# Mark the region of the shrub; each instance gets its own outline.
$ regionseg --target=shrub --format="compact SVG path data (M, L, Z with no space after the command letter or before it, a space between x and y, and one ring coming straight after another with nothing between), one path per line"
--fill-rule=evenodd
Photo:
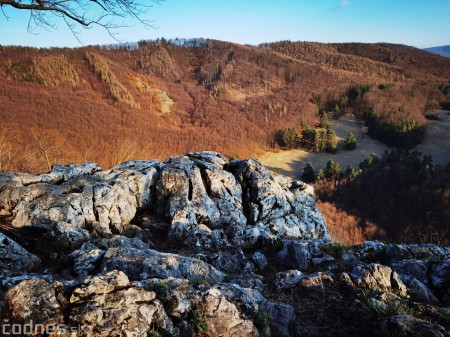
M346 170L345 172L345 176L351 179L353 179L357 177L360 172L355 170L352 166L353 165L349 165Z
M320 127L322 128L326 128L324 129L328 128L328 117L326 112L325 111L321 111L320 116Z
M411 308L405 303L400 300L392 300L385 302L380 301L375 298L378 294L372 290L363 290L358 293L357 302L360 306L360 308L364 314L363 318L371 320L377 319L385 317L389 317L400 314L406 314L414 316L417 316L417 312Z
M328 178L333 178L338 177L341 173L341 168L339 164L331 159L327 162L325 173L325 177Z
M422 142L425 136L425 125L420 125L416 120L405 118L403 118L395 122L383 121L380 115L376 113L370 113L367 118L366 121L368 128L368 132L370 136L379 140L391 146L410 149Z
M315 181L316 180L315 175L314 168L311 162L310 162L306 164L303 170L303 172L301 178L304 182L306 182L310 183Z
M356 144L357 140L355 136L352 132L349 132L349 133L346 139L345 140L345 148L348 150L354 150L356 148Z
M325 179L325 175L323 169L319 169L316 179L317 181L321 181Z
M367 158L361 161L359 165L360 169L363 170L364 170L370 167L376 163L378 162L378 158L376 154L375 153L371 153L371 155Z
M335 258L341 258L344 253L350 249L350 247L346 245L339 243L326 243L328 244L324 244L319 247L322 252L331 256Z
M303 145L309 148L314 148L316 142L317 132L315 128L307 124L303 124L302 127L302 141Z
M200 335L207 333L208 329L208 325L203 316L203 312L205 307L206 307L207 303L203 302L201 303L200 303L190 312L188 317L188 321L192 329L197 336Z
M154 283L149 283L143 288L146 290L155 292L156 296L162 303L167 313L171 313L174 309L178 307L179 303L178 299L175 296L171 295L171 290L168 284L164 282Z
M327 129L326 134L326 146L325 148L326 152L332 153L336 153L337 151L338 142L337 137L333 129Z
M256 327L261 337L262 336L270 336L270 327L269 329L270 314L265 312L259 312L255 314L254 314L252 319L255 327Z

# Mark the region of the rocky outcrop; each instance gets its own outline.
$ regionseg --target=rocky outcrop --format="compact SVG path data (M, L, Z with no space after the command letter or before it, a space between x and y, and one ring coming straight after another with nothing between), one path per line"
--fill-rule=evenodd
M79 248L83 242L87 241L92 233L101 234L121 233L125 225L130 223L139 211L149 210L162 217L170 224L168 237L179 244L200 250L218 250L233 246L250 247L262 240L272 240L288 238L328 238L326 225L322 216L316 207L313 196L302 191L307 188L303 184L277 178L255 160L230 162L218 153L204 152L171 158L162 164L156 161L133 161L124 163L108 171L101 171L97 164L89 163L81 165L55 166L50 173L36 176L25 174L0 173L0 214L11 217L11 225L16 228L33 227L49 234L59 244L54 249L60 252Z
M330 241L323 216L316 206L312 187L285 177L274 175L254 159L230 161L216 152L198 152L170 158L166 161L129 161L104 172L94 162L78 165L57 165L47 174L0 173L0 329L18 326L58 327L58 331L48 336L68 336L76 330L81 336L275 336L332 335L349 326L366 324L366 316L385 334L418 329L432 335L450 328L444 319L449 316L444 306L450 295L450 249L433 245L397 245L371 241L352 247L336 245ZM409 315L418 308L425 310L421 315L442 325L428 324ZM34 330L21 334L25 336L42 336L42 332ZM356 320L348 318L347 311L364 318ZM343 333L357 336L356 328ZM340 324L335 330L322 329Z
M0 233L0 275L6 272L13 273L17 272L30 271L37 268L37 266L41 263L40 259L36 256L30 253L13 240L4 235L5 234Z

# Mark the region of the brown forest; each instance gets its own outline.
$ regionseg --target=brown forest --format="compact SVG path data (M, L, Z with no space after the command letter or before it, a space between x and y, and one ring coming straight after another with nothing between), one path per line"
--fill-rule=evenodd
M96 161L105 169L128 159L166 158L171 155L200 150L215 150L233 158L257 157L265 151L277 148L276 135L280 130L318 123L320 110L351 112L367 120L372 135L394 145L405 140L392 137L393 130L419 131L426 125L425 110L450 107L450 60L412 47L388 44L326 44L288 41L251 46L201 39L177 39L168 41L163 39L123 45L86 47L73 49L41 49L0 46L0 171L46 172L54 163ZM358 225L360 215L339 211L331 197L322 199L321 206L329 221L333 217L347 225L354 238L368 238L376 231L384 231L370 222L381 219L369 216L365 226ZM357 187L345 199L337 192L336 198L343 204L356 195ZM411 147L419 141L414 133L414 139L406 139L406 147Z

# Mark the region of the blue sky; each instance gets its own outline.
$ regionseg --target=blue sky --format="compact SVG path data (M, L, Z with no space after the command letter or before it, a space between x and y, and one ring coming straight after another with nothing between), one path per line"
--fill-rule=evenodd
M265 0L166 0L159 5L156 5L147 12L146 19L155 20L155 29L146 29L136 22L130 22L131 27L119 30L118 38L122 41L136 42L143 39L203 37L248 44L253 44L281 40L331 42L386 42L407 44L421 48L450 44L450 0ZM9 20L0 15L0 45L24 45L40 47L62 46L73 47L82 46L72 35L63 22L56 21L57 29L50 32L40 28L32 34L27 31L29 12L5 8L5 12ZM103 29L94 28L83 32L78 36L83 45L116 43Z

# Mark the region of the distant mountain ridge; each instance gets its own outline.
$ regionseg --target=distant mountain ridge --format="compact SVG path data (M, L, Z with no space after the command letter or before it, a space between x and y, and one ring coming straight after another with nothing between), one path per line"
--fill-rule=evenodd
M442 46L426 48L424 50L432 53L435 54L450 58L450 45L444 45L446 46Z

